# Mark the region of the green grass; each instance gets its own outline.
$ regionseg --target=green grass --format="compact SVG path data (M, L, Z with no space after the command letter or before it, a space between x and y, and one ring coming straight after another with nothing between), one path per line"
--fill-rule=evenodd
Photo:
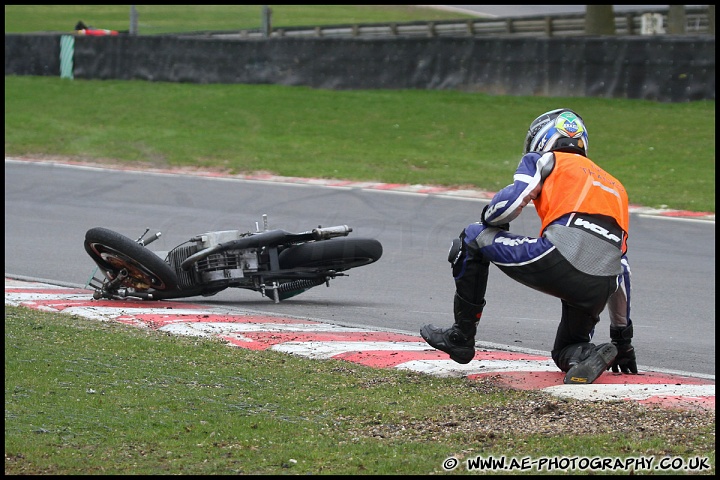
M589 156L623 182L634 205L715 212L715 102L660 103L641 100L589 98L556 98L500 96L452 91L414 90L379 90L337 91L274 85L210 85L128 81L97 81L67 80L53 77L5 76L5 154L15 156L55 155L179 167L196 165L239 173L263 171L285 176L334 178L394 183L476 187L494 192L510 183L519 158L528 123L540 113L563 105L582 113L590 133Z
M262 5L140 5L136 7L138 15L138 33L146 35L194 31L260 29L262 25ZM468 15L406 5L271 5L273 28L349 24L442 20L474 18ZM71 32L79 20L92 27L125 31L129 31L130 5L5 5L5 33L56 32Z
M685 412L648 408L625 402L588 402L562 400L535 392L508 391L488 381L433 377L411 372L375 369L337 360L313 360L270 351L252 351L232 347L217 340L173 336L119 324L9 306L5 307L5 474L329 474L441 474L443 460L453 455L462 461L480 456L539 459L544 456L623 458L643 456L691 458L706 457L713 468L702 473L715 474L715 412ZM467 474L465 466L454 471Z

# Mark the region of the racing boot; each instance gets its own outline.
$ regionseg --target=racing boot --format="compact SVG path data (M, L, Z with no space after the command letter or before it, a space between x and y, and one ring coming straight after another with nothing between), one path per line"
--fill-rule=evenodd
M570 355L567 363L568 369L564 379L564 384L592 384L613 362L618 353L616 346L611 343L606 343L596 346L591 343L581 343L567 347L567 351Z
M423 327L420 331L422 338L431 346L448 354L452 360L463 365L468 363L475 357L475 336L480 318L485 304L484 300L480 306L463 300L456 292L454 299L454 314L455 322L450 328L443 328L430 324Z

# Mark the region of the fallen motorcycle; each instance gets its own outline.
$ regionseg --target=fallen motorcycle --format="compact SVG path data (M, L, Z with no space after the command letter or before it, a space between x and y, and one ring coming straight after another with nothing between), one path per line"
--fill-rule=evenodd
M378 240L370 238L348 238L353 228L346 226L319 227L295 234L282 229L269 229L267 215L263 215L263 230L256 222L255 231L226 230L202 233L166 252L153 252L146 247L161 236L160 232L148 236L149 228L135 241L108 228L96 227L87 231L84 242L85 250L97 266L86 286L94 289L93 298L98 299L128 299L158 300L201 296L210 296L229 288L252 290L270 298L276 303L323 284L329 285L330 280L345 275L348 270L376 262L382 256L382 245Z

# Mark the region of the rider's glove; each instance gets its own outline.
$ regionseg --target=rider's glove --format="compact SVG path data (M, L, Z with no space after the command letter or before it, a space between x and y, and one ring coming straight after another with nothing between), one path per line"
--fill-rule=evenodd
M486 213L489 207L489 204L483 208L481 215L481 223L489 227L493 227L498 228L505 231L509 231L509 223L507 223L499 225L490 225L490 224L486 222Z
M631 341L633 334L633 326L631 324L625 327L610 327L610 336L612 343L616 346L618 353L615 359L609 367L615 373L621 372L627 374L637 374L638 372L635 351Z

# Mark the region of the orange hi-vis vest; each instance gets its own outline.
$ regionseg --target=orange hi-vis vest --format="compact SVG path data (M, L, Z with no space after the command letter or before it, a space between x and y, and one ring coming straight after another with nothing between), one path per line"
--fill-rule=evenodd
M540 195L532 201L542 222L540 235L551 222L569 213L579 213L603 215L612 217L623 231L622 252L627 252L627 234L629 230L629 206L627 193L623 185L614 177L599 167L589 159L581 155L554 151L555 163L553 170L544 181Z

